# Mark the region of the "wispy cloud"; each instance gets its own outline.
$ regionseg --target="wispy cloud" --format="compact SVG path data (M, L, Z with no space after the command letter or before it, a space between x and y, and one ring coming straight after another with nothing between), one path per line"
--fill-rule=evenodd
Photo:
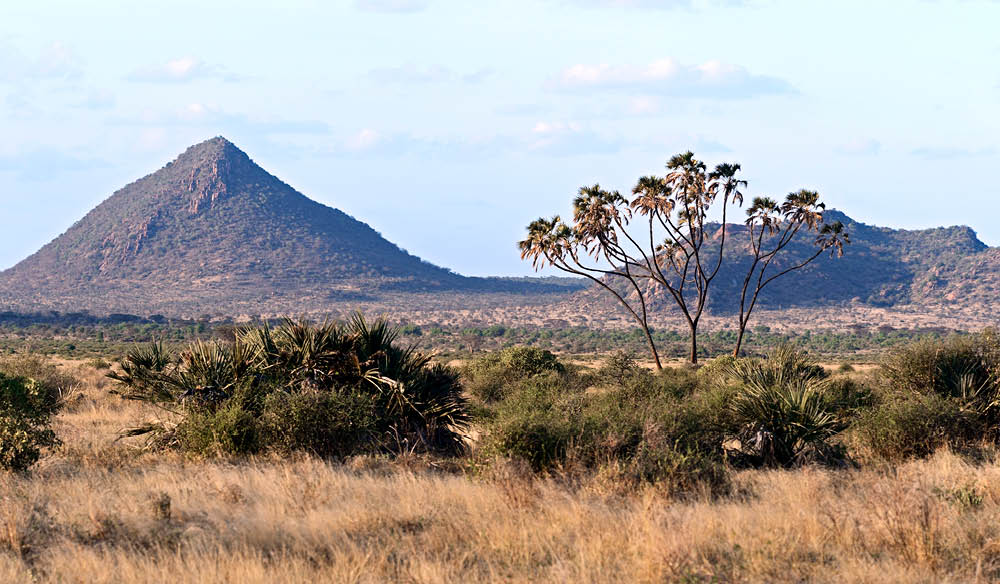
M330 133L331 129L327 123L319 120L300 120L271 117L255 117L240 113L227 112L216 105L199 102L192 102L171 112L150 112L138 117L119 118L110 122L124 126L169 127L194 127L203 128L209 133L221 134L292 135L321 135Z
M459 73L447 67L439 65L420 67L410 64L396 67L378 68L369 71L369 78L378 83L388 84L392 83L405 84L463 83L479 83L493 73L491 69L482 69L468 73Z
M86 155L56 149L48 147L20 151L15 153L0 155L0 172L11 172L21 179L31 181L43 181L51 179L59 175L71 172L87 171L107 166L107 161L92 158Z
M198 58L190 56L185 56L162 63L141 68L134 71L127 76L128 81L155 83L182 83L200 79L215 79L225 81L238 81L240 77L217 65L211 65Z
M19 82L29 79L76 79L82 75L83 67L83 60L76 52L67 45L59 41L52 42L42 48L35 54L30 55L23 52L17 47L9 42L0 40L0 81L14 81Z
M992 147L974 149L970 149L958 147L920 147L911 151L911 154L918 157L931 160L944 160L990 156L997 154L997 150Z
M724 6L741 6L747 4L746 0L556 0L563 4L594 8L610 8L658 10L693 9L703 6L719 5Z
M359 10L370 12L393 13L412 13L421 11L427 8L430 4L430 0L355 0L354 6Z
M650 95L728 99L748 98L766 95L791 94L797 92L788 82L773 76L752 74L743 67L714 60L697 65L684 65L671 58L664 58L642 66L599 64L577 64L565 69L548 83L551 88L562 91L624 90L641 92Z
M881 143L877 140L869 138L858 138L846 142L837 147L836 150L838 153L852 156L868 156L875 155L881 152L882 147Z

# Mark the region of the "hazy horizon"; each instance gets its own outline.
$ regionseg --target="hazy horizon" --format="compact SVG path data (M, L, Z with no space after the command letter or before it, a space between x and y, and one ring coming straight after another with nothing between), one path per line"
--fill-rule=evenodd
M951 0L820 5L784 1L692 0L546 0L483 4L441 0L362 0L331 3L197 2L186 0L160 6L106 2L42 2L6 7L0 29L0 130L6 138L0 145L0 269L8 268L57 236L117 189L160 168L194 143L223 134L267 170L304 194L371 225L393 243L426 260L466 275L532 275L531 266L519 260L515 244L530 219L566 212L577 187L595 182L624 191L642 174L661 173L666 157L690 148L708 162L741 161L752 194L780 195L802 187L818 189L829 205L864 223L899 228L969 225L989 245L1000 245L1000 189L978 169L999 162L1000 46L991 29L1000 19L1000 1Z

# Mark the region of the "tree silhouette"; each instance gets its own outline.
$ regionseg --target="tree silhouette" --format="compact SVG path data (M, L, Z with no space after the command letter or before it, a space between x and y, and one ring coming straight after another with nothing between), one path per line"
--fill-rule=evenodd
M737 338L733 356L739 356L746 329L762 289L777 278L804 267L829 249L831 256L842 257L844 245L850 243L849 235L841 222L823 223L822 212L825 208L817 192L803 189L787 195L782 205L767 197L756 197L746 212L750 249L753 255L741 288ZM778 267L773 260L786 248L803 228L808 232L814 232L816 251L793 265Z
M527 237L518 243L522 259L530 259L536 271L548 265L571 274L584 276L612 295L641 328L657 368L663 368L650 326L651 301L665 290L684 318L690 331L690 363L698 363L698 329L708 303L710 289L724 262L729 227L727 220L730 206L742 206L746 181L738 177L741 167L734 163L719 164L709 173L705 164L689 151L669 158L666 176L643 176L635 184L631 200L595 185L582 187L573 201L573 219L568 225L557 216L537 219L528 226ZM752 259L741 290L738 339L734 354L739 353L744 333L762 289L777 277L802 268L827 250L840 255L849 239L840 222L828 225L822 222L823 205L814 191L803 190L789 195L781 205L768 198L756 198L746 214ZM816 232L817 253L792 266L780 267L773 261L803 228ZM712 207L720 210L721 224L707 222Z
M629 202L617 191L606 191L598 185L581 188L573 203L573 225L567 225L557 216L550 219L540 218L529 225L527 238L519 243L522 259L531 258L535 269L550 265L569 273L587 277L613 295L642 329L657 367L663 368L649 326L649 296L659 289L666 290L684 317L690 332L690 361L696 364L698 356L697 331L707 303L710 288L722 265L727 228L726 217L731 204L742 204L745 181L738 178L739 164L720 164L711 172L691 151L671 157L667 164L668 173L665 177L642 176L632 190L633 198ZM708 212L717 201L721 204L723 221L718 233L710 237L706 232ZM613 279L623 280L626 285L624 294L611 285ZM628 228L635 224L643 225L632 234Z

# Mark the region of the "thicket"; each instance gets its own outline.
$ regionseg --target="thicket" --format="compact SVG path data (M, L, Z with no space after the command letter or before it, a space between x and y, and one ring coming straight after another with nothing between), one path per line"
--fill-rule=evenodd
M51 427L51 419L64 403L64 397L77 385L73 378L59 372L57 368L37 356L18 356L0 359L0 468L11 471L25 471L37 461L43 450L57 446L59 442Z
M942 446L958 450L974 449L986 443L995 443L1000 436L1000 340L995 331L988 330L976 335L952 337L940 342L921 342L889 352L883 361L875 388L877 402L860 414L852 436L854 448L867 457L896 460L914 456L925 456Z
M146 428L157 432L156 442L200 454L237 454L276 450L305 450L327 457L377 451L432 451L452 454L462 449L468 414L456 371L435 363L411 346L403 348L396 343L399 332L383 319L368 323L359 313L347 324L328 323L320 325L288 321L275 328L266 325L236 330L232 341L197 342L178 355L159 344L133 348L110 377L120 382L124 397L156 403L178 413L181 421L171 427Z
M485 434L479 452L488 459L498 456L524 459L535 471L565 473L582 469L611 473L625 480L666 484L676 490L704 484L716 490L726 488L727 469L746 467L790 467L813 463L842 466L873 460L897 461L925 456L944 446L965 453L993 444L1000 438L1000 341L990 330L978 335L952 337L944 341L918 343L889 352L880 371L874 375L842 369L833 374L815 363L806 353L786 345L761 358L722 357L697 370L686 368L653 372L641 368L627 352L614 353L598 371L565 365L528 370L506 365L501 353L479 357L464 369L474 388L485 370L505 382L476 393Z

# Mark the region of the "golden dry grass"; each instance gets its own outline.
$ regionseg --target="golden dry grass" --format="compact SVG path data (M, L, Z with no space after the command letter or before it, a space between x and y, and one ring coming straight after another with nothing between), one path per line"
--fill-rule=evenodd
M140 453L114 436L119 429L156 413L109 395L97 376L85 373L87 386L59 418L56 428L66 445L25 476L0 475L0 582L894 582L988 582L1000 579L1000 462L971 463L949 452L892 469L749 471L737 474L731 497L671 499L655 488L624 492L608 478L597 476L581 484L532 479L512 463L475 477L441 471L425 460L388 461L364 457L339 465L312 458L196 461L167 454Z

